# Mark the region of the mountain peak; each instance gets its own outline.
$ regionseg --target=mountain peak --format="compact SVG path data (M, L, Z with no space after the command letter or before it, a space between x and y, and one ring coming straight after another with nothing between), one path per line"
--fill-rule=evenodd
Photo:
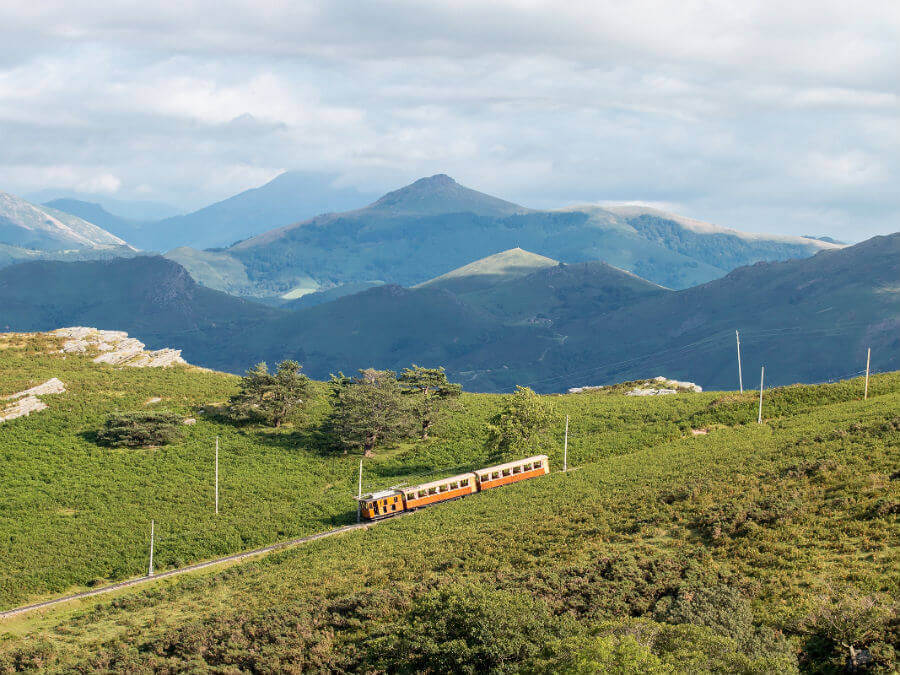
M425 287L442 288L456 292L466 292L493 285L499 282L528 275L538 270L559 265L556 260L516 247L482 258L418 285L416 288Z
M388 193L367 208L367 210L384 212L393 215L430 215L456 213L472 213L483 216L503 216L526 212L528 210L515 204L471 189L461 185L447 174L436 174L431 176L421 178L402 188Z

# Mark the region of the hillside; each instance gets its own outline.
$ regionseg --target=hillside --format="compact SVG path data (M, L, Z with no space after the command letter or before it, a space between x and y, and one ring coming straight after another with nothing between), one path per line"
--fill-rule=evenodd
M67 262L33 262L16 265L0 270L0 330L34 331L51 329L68 325L87 325L126 331L143 337L151 348L174 346L183 350L188 361L204 363L222 339L278 315L274 310L200 286L178 264L160 257L141 256L135 258L73 263Z
M491 287L499 283L524 276L541 269L558 265L558 261L526 251L519 248L514 248L481 259L419 284L417 288L427 287L438 288L458 294L463 294Z
M46 206L37 206L13 195L0 192L0 244L38 251L55 252L76 249L99 250L133 249L122 239L85 220Z
M848 656L832 618L841 617L866 629L850 643L869 652L878 673L897 667L897 492L895 448L900 441L900 372L872 378L869 401L861 401L861 380L767 391L764 425L756 425L756 396L711 392L645 399L623 396L620 389L555 397L550 466L559 469L564 418L569 415L569 474L560 473L460 500L254 561L0 623L0 669L60 671L283 671L478 670L677 672L836 672ZM322 397L304 421L280 430L232 426L202 412L234 390L235 378L181 366L160 370L119 370L76 355L61 359L48 337L2 336L0 380L13 390L56 375L69 387L39 415L9 422L0 438L4 490L0 496L0 598L3 604L146 572L147 521L156 519L158 570L352 521L357 457L332 453L320 425L329 403ZM366 490L487 464L486 421L504 402L501 396L467 395L428 442L380 448L364 468ZM158 450L113 451L96 445L91 434L110 412L155 406L198 417L182 441ZM221 438L222 514L212 515L212 441Z
M602 260L666 287L683 288L718 278L735 267L758 261L804 257L836 245L805 238L746 234L665 214L610 210L592 206L539 212L463 187L446 175L435 175L388 194L367 207L353 211L323 215L268 232L234 245L228 252L243 263L259 294L281 295L292 290L304 276L312 277L322 288L377 280L408 286L419 284L497 252L519 247L538 255L568 263Z
M724 278L690 289L673 292L603 263L558 265L459 294L429 286L411 290L388 284L312 306L314 300L291 312L274 310L200 287L176 263L159 258L79 265L17 266L0 272L0 299L8 308L2 324L12 330L46 329L65 324L118 325L132 333L145 333L153 342L183 348L189 362L239 373L261 360L298 359L315 378L364 367L401 368L413 363L444 366L470 390L503 392L523 383L543 392L655 376L661 372L714 389L737 385L734 330L741 331L745 385L749 387L765 364L769 383L815 382L844 377L864 367L866 348L873 349L873 368L881 371L900 367L900 292L900 233L805 259L741 267ZM157 296L168 287L176 290L157 308Z
M144 250L152 250L152 232L147 231L150 226L148 222L129 219L109 212L101 204L70 198L59 198L44 203L44 206L75 216L99 226L114 235L129 242L133 245Z

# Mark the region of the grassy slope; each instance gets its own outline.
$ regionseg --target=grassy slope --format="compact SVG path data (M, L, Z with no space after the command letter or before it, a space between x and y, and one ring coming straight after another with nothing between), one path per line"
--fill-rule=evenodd
M236 428L199 415L198 407L225 400L236 387L236 377L180 367L166 370L116 369L91 363L87 357L46 354L59 346L50 339L5 339L0 344L0 381L5 395L57 376L69 387L65 395L46 397L49 410L2 425L0 436L0 467L5 483L0 502L0 606L10 606L47 593L87 584L98 578L119 579L141 573L145 564L148 521L155 518L159 532L158 563L160 569L332 527L355 517L355 457L333 456L317 429L325 411L323 402L311 414L305 426L277 432ZM559 397L558 412L572 414L572 462L639 449L648 443L680 436L679 422L711 400L712 394L660 400L640 406L625 397L601 398ZM466 395L464 411L446 421L435 439L425 444L389 450L366 468L368 487L415 481L445 467L473 468L491 461L484 447L484 424L502 397ZM158 450L114 450L97 447L91 435L111 412L142 409L149 398L160 396L165 400L152 406L198 417L197 425L186 427L184 441ZM222 443L221 518L213 519L211 469L214 438L219 435ZM591 414L593 400L604 412ZM553 432L561 437L561 421Z
M898 482L888 479L897 469L896 447L900 440L900 374L876 377L873 399L858 401L859 381L814 387L791 387L770 392L766 425L746 424L754 415L753 396L707 394L649 401L602 394L554 398L558 411L573 414L573 462L583 468L426 510L368 531L316 543L226 571L134 593L74 615L35 621L41 635L9 640L0 650L10 659L64 669L78 663L83 669L136 667L355 668L368 659L381 625L396 621L430 589L454 583L525 593L584 626L613 617L644 616L688 580L727 584L751 600L756 623L785 631L798 651L811 648L797 629L817 593L850 585L861 590L897 595L897 522ZM478 397L475 413L444 428L449 437L466 431L495 397ZM713 427L708 436L685 437L679 429L702 424ZM435 444L425 449L425 458L458 459Z

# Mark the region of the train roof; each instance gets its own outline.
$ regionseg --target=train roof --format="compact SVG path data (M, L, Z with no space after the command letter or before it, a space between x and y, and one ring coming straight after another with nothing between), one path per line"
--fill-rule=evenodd
M422 484L401 488L404 493L411 492L432 487L436 487L446 483L465 478L475 478L475 472L468 472L466 473L460 474Z
M366 501L383 498L396 495L399 493L399 490L393 489L388 489L366 494L359 498L357 498L361 501Z
M531 462L532 463L538 460L548 461L548 455L537 455L501 464L485 467L477 470L476 473L481 473L483 472L501 470L510 468Z

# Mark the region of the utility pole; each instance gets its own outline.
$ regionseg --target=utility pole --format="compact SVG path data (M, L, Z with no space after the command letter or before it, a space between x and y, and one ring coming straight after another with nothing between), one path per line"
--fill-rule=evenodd
M215 514L219 515L219 436L216 437L215 456Z
M569 417L567 414L566 419L565 431L564 446L564 455L563 472L567 472L567 453L568 435L569 421Z
M742 376L742 369L740 349L740 344L739 333L736 329L737 355L738 367L739 381L740 393L743 393Z
M864 400L867 400L868 389L869 377L870 364L871 348L867 348L867 357L866 372L865 383Z
M357 509L357 523L361 522L361 503L360 501L362 493L362 477L363 461L364 460L360 459L358 479L358 486Z
M762 423L762 401L763 397L764 377L764 365L761 371L761 377L759 397L759 402L758 423Z
M151 529L150 552L149 565L148 572L148 576L152 576L154 571L153 565L154 547L155 525L154 520L151 520Z

